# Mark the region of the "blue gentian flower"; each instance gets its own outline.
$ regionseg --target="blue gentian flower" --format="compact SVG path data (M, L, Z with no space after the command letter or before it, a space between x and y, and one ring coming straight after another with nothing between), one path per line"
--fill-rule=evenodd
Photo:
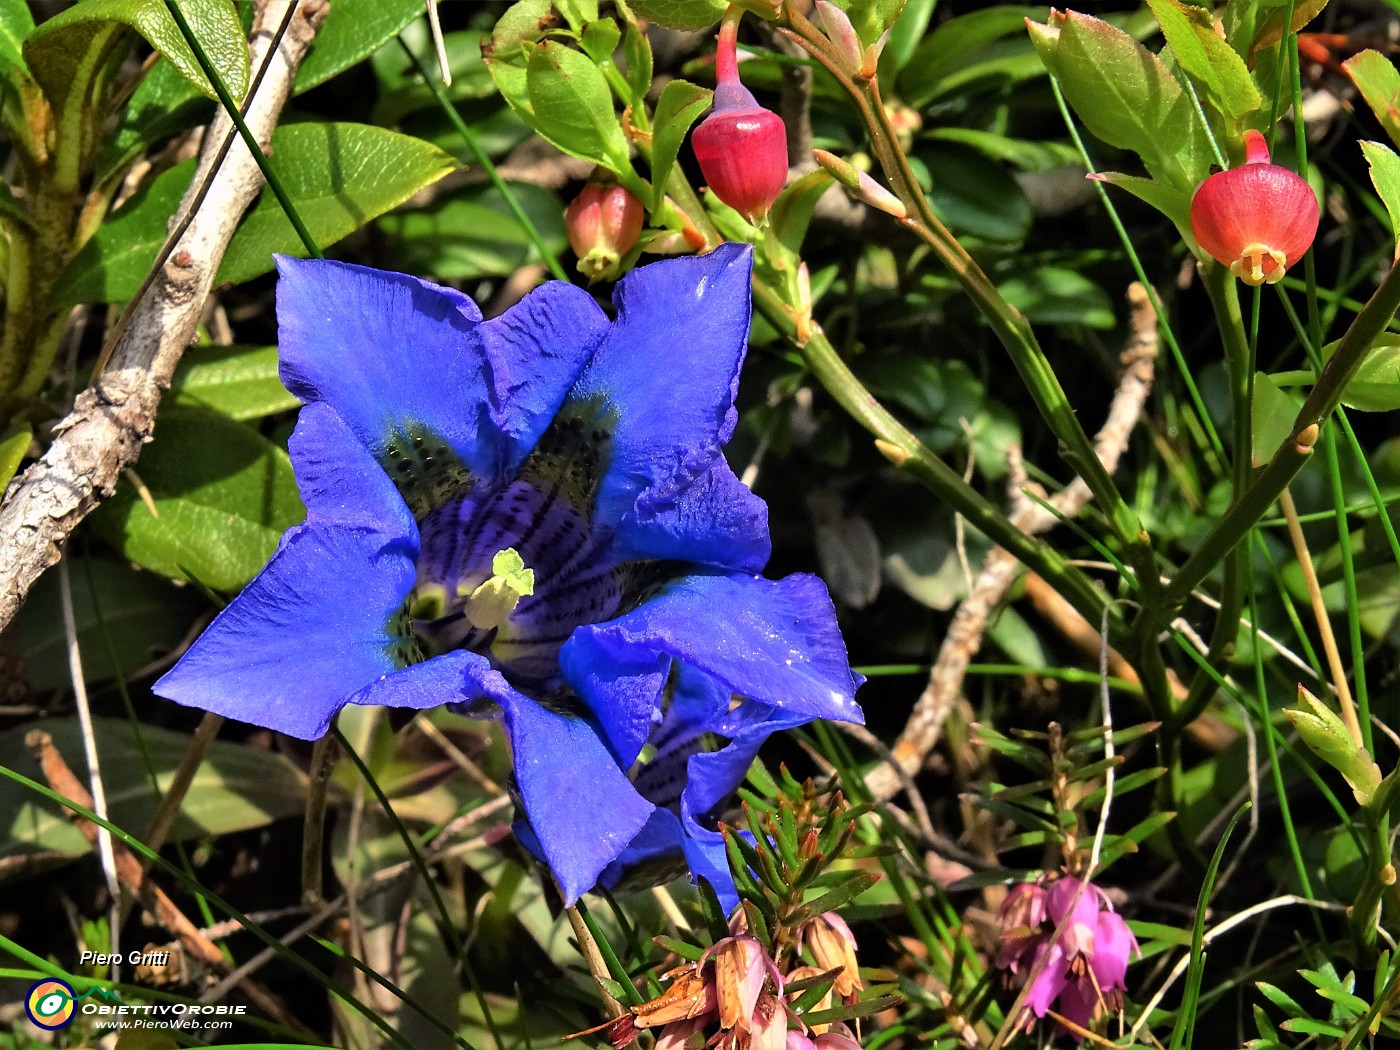
M278 312L282 380L305 403L289 446L308 517L284 536L272 560L153 688L160 696L305 739L319 738L345 703L420 709L446 705L473 717L500 717L509 737L526 841L549 863L568 901L634 863L678 852L734 901L713 816L769 733L817 718L861 721L852 675L825 586L813 576L761 577L770 549L765 505L737 480L720 451L737 423L733 405L749 322L750 248L726 244L706 256L661 262L636 270L617 285L614 321L579 287L550 282L490 322L460 293L407 276L330 261L279 260Z

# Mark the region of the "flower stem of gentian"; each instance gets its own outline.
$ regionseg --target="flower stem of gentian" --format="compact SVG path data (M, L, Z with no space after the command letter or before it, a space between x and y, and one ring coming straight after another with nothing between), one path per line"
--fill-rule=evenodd
M1091 622L1097 622L1105 606L1105 596L1093 582L1051 547L1021 531L1000 511L908 430L869 392L844 362L818 325L812 324L806 341L798 341L796 322L792 312L772 288L755 279L753 289L755 306L771 324L801 349L808 366L830 395L858 422L877 438L882 453L900 468L910 472L992 540L1043 577Z
M621 985L624 993L631 992L628 997L634 1006L642 1001L608 942L602 935L582 901L565 909L579 948L597 988L605 1009L610 1017L617 1018L627 1012L625 1006L610 993L607 982L612 981Z
M309 763L309 775L306 808L304 815L301 865L302 903L308 910L315 911L322 905L323 865L322 861L327 793L336 758L335 737L328 733L314 742Z
M553 277L568 282L568 276L556 256L545 243L542 235L511 189L500 176L493 162L481 147L473 131L465 122L447 95L439 78L432 75L401 35L397 41L422 81L433 95L440 109L465 143L475 160L479 164L494 188L502 197L516 220L538 253Z
M315 258L323 258L323 252L305 225L285 189L273 170L266 155L243 119L238 103L233 99L217 70L204 51L201 44L189 25L175 0L164 1L180 32L215 91L229 118L233 122L255 162L309 255Z

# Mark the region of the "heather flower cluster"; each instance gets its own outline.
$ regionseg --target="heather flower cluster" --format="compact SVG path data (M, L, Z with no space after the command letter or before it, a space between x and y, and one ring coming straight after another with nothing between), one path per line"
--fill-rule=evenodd
M548 864L569 904L597 883L613 886L637 868L671 871L678 860L710 880L727 907L737 902L715 818L769 734L819 718L863 719L826 586L810 575L764 579L770 547L765 504L739 482L720 451L736 427L734 400L748 332L751 248L726 244L704 257L672 260L636 270L618 284L612 320L583 289L553 281L490 321L462 294L408 276L334 262L281 259L278 308L282 381L305 402L289 447L308 518L286 534L271 561L154 688L167 698L306 739L320 737L346 703L420 709L446 705L465 716L503 721L512 751L521 841Z
M842 1023L807 1025L791 1010L791 1005L813 981L835 973L830 990L811 1008L811 1013L831 1008L833 994L845 1003L854 1002L863 985L858 972L854 939L844 921L832 912L814 916L798 927L799 944L805 940L815 965L800 964L784 974L757 938L744 930L738 912L734 934L715 943L698 961L667 972L668 987L659 997L637 1007L606 1027L615 1050L631 1045L642 1028L657 1028L657 1050L678 1050L702 1047L706 1050L859 1050L859 1042L848 1027Z
M1023 1022L1028 1025L1054 1008L1060 1016L1082 1029L1104 1014L1120 1011L1128 958L1139 950L1136 940L1105 894L1094 885L1069 876L1049 882L1023 883L1012 888L998 912L1001 940L996 963L1015 987L1031 981ZM1078 1040L1083 1038L1077 1030L1060 1026Z

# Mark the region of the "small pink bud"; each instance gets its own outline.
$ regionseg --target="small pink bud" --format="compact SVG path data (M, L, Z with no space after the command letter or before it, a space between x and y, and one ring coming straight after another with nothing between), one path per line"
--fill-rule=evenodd
M819 21L826 35L835 46L847 64L847 72L857 71L861 66L864 50L858 35L845 11L826 0L816 0L815 7Z
M760 106L738 78L736 49L737 19L726 18L720 29L716 59L717 82L712 112L692 133L692 147L707 184L719 199L754 222L761 222L784 186L787 176L786 126L778 115Z
M621 258L637 243L643 224L643 208L641 202L623 187L590 182L566 209L565 218L569 242L578 258L578 270L592 280L616 277Z
M1316 195L1304 178L1290 170L1271 163L1263 135L1253 130L1245 132L1246 164L1209 176L1196 191L1190 207L1192 232L1203 250L1250 286L1278 282L1284 274L1311 246L1319 224L1320 210Z

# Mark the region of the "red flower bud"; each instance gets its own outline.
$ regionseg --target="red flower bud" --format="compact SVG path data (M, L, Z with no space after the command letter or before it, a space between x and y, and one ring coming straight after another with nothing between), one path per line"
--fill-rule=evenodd
M589 183L567 208L565 215L569 242L579 260L577 269L592 280L615 277L622 257L636 244L643 225L643 206L637 198L621 186Z
M778 115L760 106L738 78L736 48L737 20L726 18L720 29L716 59L717 85L711 114L696 128L692 136L692 147L708 186L719 199L754 222L761 221L785 185L788 167L785 124Z
M1293 171L1270 163L1266 141L1258 131L1245 132L1246 164L1209 176L1197 190L1191 204L1190 215L1193 234L1205 252L1251 286L1275 282L1311 247L1321 215L1317 198L1307 181Z

